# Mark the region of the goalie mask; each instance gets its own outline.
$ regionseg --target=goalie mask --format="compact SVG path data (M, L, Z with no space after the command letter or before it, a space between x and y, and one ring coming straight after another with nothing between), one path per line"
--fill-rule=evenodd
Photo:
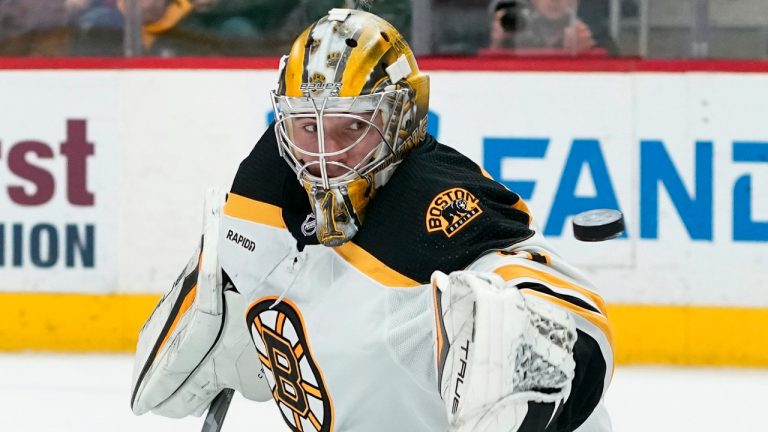
M425 137L429 90L428 77L420 72L411 49L397 30L384 20L372 14L358 10L334 9L298 36L289 54L281 62L279 88L271 93L276 121L275 130L281 155L296 173L298 179L307 193L316 218L318 241L327 246L338 246L351 239L358 231L363 221L366 207L378 188L387 182L399 161Z

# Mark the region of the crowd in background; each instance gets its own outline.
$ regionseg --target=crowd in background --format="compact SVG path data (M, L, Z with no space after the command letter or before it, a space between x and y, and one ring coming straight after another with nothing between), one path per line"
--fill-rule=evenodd
M234 56L277 55L286 51L289 44L305 27L332 8L350 6L351 2L339 0L55 0L0 0L0 55L9 56L121 56L126 54L126 25L136 21L141 55L162 56L204 56L215 55ZM372 10L408 33L411 23L409 0L388 0L376 3ZM131 20L132 14L136 14L136 20Z
M306 26L331 8L357 6L356 0L0 0L0 56L118 56L133 55L156 56L274 56L287 52L290 43ZM638 55L632 44L640 38L638 27L638 5L642 0L620 0L612 5L620 4L620 18L629 24L622 28L622 41L618 41L617 29L610 30L611 0L370 0L366 2L371 10L394 24L418 50L417 54L506 55L549 55L596 56ZM749 58L766 58L768 39L756 42L754 35L768 35L768 24L762 31L759 26L768 21L768 8L763 18L751 19L748 6L743 13L753 25L749 34L732 25L729 33L718 37L723 54ZM659 9L663 22L657 33L659 37L650 44L661 57L685 57L690 30L684 26L667 25L676 18L667 19L665 10ZM669 0L655 5L665 5L685 22L690 11L672 7ZM765 0L742 0L742 4L758 2ZM429 13L417 12L425 4ZM411 39L421 35L421 45Z
M509 50L562 50L568 53L577 54L593 53L600 55L607 54L614 55L618 54L617 46L610 36L605 18L608 16L608 3L604 1L592 1L577 3L577 0L495 0L492 5L492 22L489 48L494 52L505 53Z

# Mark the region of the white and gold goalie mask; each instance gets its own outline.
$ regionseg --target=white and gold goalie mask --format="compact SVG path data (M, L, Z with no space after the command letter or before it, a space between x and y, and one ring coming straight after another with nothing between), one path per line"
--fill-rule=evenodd
M398 162L425 137L429 87L428 77L420 72L412 52L398 31L381 18L361 10L334 9L301 34L293 44L290 54L282 59L278 91L271 92L276 120L275 130L281 155L289 164L307 193L316 218L318 241L327 246L338 246L354 237L362 223L366 206L378 188L386 183Z

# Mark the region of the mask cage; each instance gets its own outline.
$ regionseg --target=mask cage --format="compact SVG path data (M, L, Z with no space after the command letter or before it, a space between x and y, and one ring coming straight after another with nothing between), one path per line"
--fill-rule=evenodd
M405 112L403 108L409 102L409 91L405 89L395 89L356 97L291 97L279 95L273 91L272 99L275 116L275 129L280 153L297 175L298 179L326 189L345 185L385 168L399 151L398 147L402 141L399 132L403 126ZM364 124L365 129L356 140L330 151L326 150L325 124L324 119L353 119ZM334 159L360 145L371 132L377 134L380 141L358 161L347 164ZM316 128L315 142L311 144L296 142L292 133L295 122L300 119L314 119ZM328 174L330 166L332 171L343 173L332 176Z

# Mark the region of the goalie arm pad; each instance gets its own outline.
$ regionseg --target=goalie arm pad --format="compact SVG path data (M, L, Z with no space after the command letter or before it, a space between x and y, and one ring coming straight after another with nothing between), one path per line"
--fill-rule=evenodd
M534 424L556 423L556 430L571 430L582 424L590 415L601 401L611 382L614 366L613 336L604 301L590 280L577 269L566 262L558 255L550 251L537 235L511 250L488 254L471 266L477 271L490 271L502 277L506 288L516 288L527 301L534 299L565 312L572 318L576 328L577 338L573 348L575 367L570 394L560 405L544 404L532 404L529 410L528 421Z
M135 360L130 408L138 415L150 411L169 417L183 417L187 415L200 415L222 388L233 388L251 400L265 400L271 397L259 365L258 357L243 319L246 303L237 291L223 291L223 273L218 263L217 250L219 235L219 219L224 198L224 193L212 190L206 196L203 236L194 255L172 287L165 293L140 331Z
M554 426L554 430L573 430L588 418L599 402L610 381L613 365L610 332L602 299L590 289L586 279L556 256L536 247L526 247L509 252L487 254L464 271L455 272L448 276L437 273L433 276L436 310L442 311L436 316L437 360L441 394L446 404L452 431L532 431Z

